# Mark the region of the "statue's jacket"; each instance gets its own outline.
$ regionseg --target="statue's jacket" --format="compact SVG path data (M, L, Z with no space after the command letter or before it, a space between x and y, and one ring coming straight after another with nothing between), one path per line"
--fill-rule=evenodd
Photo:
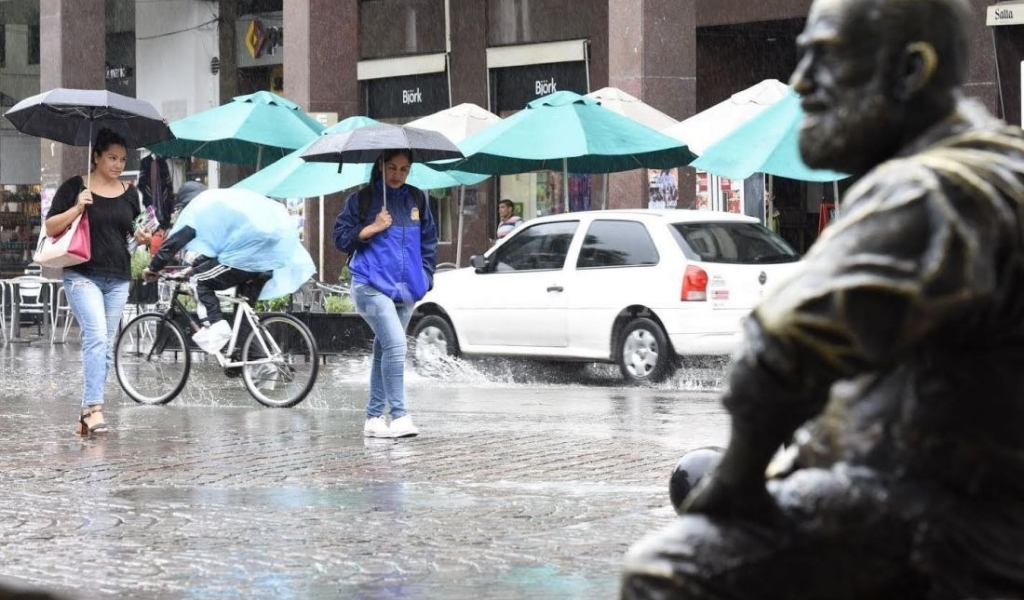
M808 404L798 409L815 416L799 433L797 467L829 467L838 463L866 467L896 486L907 484L925 489L936 501L958 506L956 523L935 524L965 553L982 554L989 567L1013 570L1024 577L1024 433L1024 138L1020 129L998 121L970 101L961 101L955 112L900 153L861 177L846 193L840 215L805 256L803 270L759 304L753 319L766 343L755 345L756 359L794 392L781 403L769 395L734 400L730 410L741 418L770 415L772 410L794 410L784 402Z

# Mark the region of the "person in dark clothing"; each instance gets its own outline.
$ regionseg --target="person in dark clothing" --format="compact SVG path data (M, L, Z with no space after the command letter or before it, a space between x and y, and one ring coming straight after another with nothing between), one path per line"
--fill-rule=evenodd
M158 155L151 153L140 160L138 184L138 189L142 197L144 207L152 206L159 221L160 228L165 230L170 228L170 218L173 208L173 185L169 166L166 159Z
M1024 134L963 97L960 87L966 74L971 10L966 0L815 0L798 43L799 62L791 80L806 112L800 132L800 153L809 166L851 173L857 180L843 198L841 216L821 234L792 280L768 294L745 323L745 340L734 357L723 401L732 418L730 442L719 463L682 502L680 519L636 544L626 556L621 592L628 599L872 600L886 598L914 600L1007 599L1024 597L1024 351Z
M280 203L248 190L220 189L203 191L190 198L195 186L183 187L178 200L185 204L169 235L142 274L150 280L169 263L173 255L184 248L199 254L193 263L189 282L198 301L197 314L203 327L191 337L204 350L211 353L219 351L231 338L231 325L225 320L215 291L236 287L238 293L252 301L293 293L315 270L311 258L301 243L284 206Z
M132 232L135 219L140 213L138 195L134 187L123 183L119 178L126 164L127 146L124 138L105 127L98 132L91 157L92 171L87 177L73 176L58 188L45 220L45 233L53 237L66 230L75 218L84 213L88 215L91 243L90 261L63 268L63 285L71 310L82 329L82 363L84 384L77 432L83 435L105 432L109 429L103 415L105 381L113 358L112 351L122 313L128 298L130 271L130 260L126 240L134 234L137 242L148 245L150 237L143 232Z

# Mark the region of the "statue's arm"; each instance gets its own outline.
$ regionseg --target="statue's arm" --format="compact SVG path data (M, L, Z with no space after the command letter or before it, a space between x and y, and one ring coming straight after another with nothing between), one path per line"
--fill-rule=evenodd
M897 364L904 355L965 315L980 296L993 293L995 277L993 255L1004 232L995 205L974 203L970 219L961 218L958 199L948 197L930 171L903 166L898 180L885 172L851 190L849 212L829 230L806 257L802 270L793 280L765 299L745 325L745 342L734 359L724 402L732 417L731 441L716 471L688 501L687 511L719 514L763 515L768 502L764 486L764 472L774 453L802 423L821 412L834 381Z

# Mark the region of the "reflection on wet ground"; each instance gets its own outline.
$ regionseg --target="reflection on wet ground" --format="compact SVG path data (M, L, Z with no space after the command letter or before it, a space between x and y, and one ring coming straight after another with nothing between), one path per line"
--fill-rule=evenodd
M65 593L71 598L466 598L615 598L620 560L629 543L673 518L667 495L668 475L681 454L692 448L726 443L727 421L714 391L722 382L724 364L697 366L654 388L623 387L613 366L589 365L570 382L559 368L527 361L458 360L439 378L408 374L409 404L422 436L407 440L364 439L361 434L370 359L365 354L330 358L312 395L296 409L265 409L209 361L200 361L182 396L165 406L139 406L108 382L108 418L114 429L107 437L82 440L71 433L81 382L78 345L33 344L0 346L0 448L6 463L0 474L0 577Z

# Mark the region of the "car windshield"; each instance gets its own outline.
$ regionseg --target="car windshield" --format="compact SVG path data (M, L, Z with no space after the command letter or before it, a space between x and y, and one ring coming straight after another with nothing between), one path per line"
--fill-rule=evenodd
M767 264L796 262L801 257L783 238L757 223L728 222L673 223L671 228L678 243L688 257L706 262L740 264Z

